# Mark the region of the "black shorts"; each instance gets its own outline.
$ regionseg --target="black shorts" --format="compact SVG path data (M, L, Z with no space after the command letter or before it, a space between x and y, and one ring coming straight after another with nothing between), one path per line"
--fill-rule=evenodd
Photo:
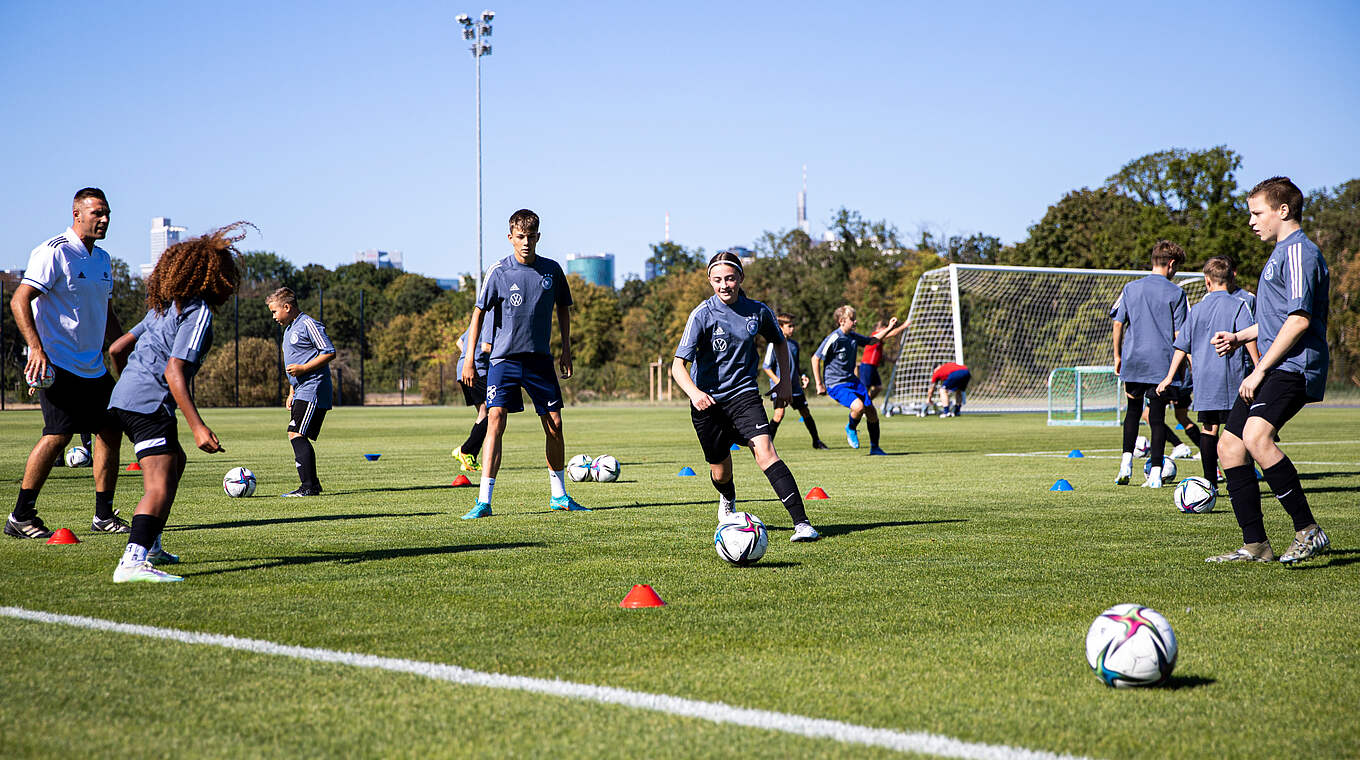
M1197 415L1198 421L1202 425L1224 425L1227 421L1230 410L1208 410L1204 411L1199 411Z
M176 416L162 409L148 414L114 408L111 413L134 446L134 453L138 459L148 456L170 454L184 455L183 450L178 440Z
M304 401L295 399L290 408L291 418L288 428L288 433L298 433L314 441L318 436L327 411L317 407L316 401Z
M1193 388L1172 386L1168 388L1166 395L1172 406L1178 409L1187 409L1192 405L1193 392Z
M1149 400L1153 400L1159 398L1156 392L1157 383L1124 382L1124 387L1126 395L1130 398L1136 399L1145 398ZM1170 402L1174 397L1179 388L1171 387L1160 398L1160 400Z
M485 375L479 373L476 377L476 382L472 385L461 384L464 399L467 406L476 407L485 403L487 392L486 379Z
M1303 374L1272 369L1266 372L1264 379L1256 391L1254 400L1249 404L1239 396L1228 416L1225 428L1238 438L1242 437L1246 422L1249 417L1259 417L1268 422L1278 431L1310 401L1306 393L1306 382Z
M740 394L726 401L718 402L701 412L691 405L691 419L708 464L718 464L730 457L732 444L747 445L756 436L769 434L769 425L759 393L753 391Z
M802 393L792 395L790 400L787 404L779 402L776 398L772 389L768 394L772 404L775 409L782 408L786 406L791 407L803 413L807 413L808 410L806 394Z
M117 428L118 422L107 408L115 382L108 372L98 378L87 378L76 375L53 365L49 365L54 369L56 377L52 386L38 393L44 421L43 435L66 435L76 433L91 433Z

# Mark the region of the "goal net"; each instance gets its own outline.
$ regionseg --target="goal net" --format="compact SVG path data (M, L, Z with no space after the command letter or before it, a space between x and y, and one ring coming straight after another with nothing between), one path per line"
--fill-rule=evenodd
M919 280L909 314L910 327L901 334L899 357L893 369L884 406L887 414L903 413L924 401L934 367L950 361L966 365L973 376L967 391L966 410L1000 412L1047 411L1049 374L1056 368L1109 365L1112 359L1110 310L1126 283L1148 275L1148 270L1133 271L953 264L926 272ZM1173 280L1186 291L1192 306L1205 295L1202 274L1181 272Z

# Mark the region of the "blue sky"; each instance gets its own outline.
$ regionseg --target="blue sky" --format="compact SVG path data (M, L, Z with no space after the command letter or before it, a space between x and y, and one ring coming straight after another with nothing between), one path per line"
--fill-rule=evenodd
M508 254L504 221L519 206L541 213L544 255L607 251L616 254L618 275L639 271L669 212L673 240L711 251L793 226L803 163L808 167L810 221L816 233L841 206L894 223L909 240L923 227L945 234L984 232L1013 243L1068 189L1099 184L1128 160L1159 149L1227 144L1244 156L1241 183L1287 173L1306 190L1360 177L1359 5L1354 2L1133 4L844 2L783 2L494 3L494 54L483 59L483 173L486 264ZM105 3L7 0L0 4L0 268L23 267L30 248L65 227L74 189L95 184L108 191L115 215L105 248L135 266L146 261L151 217L168 216L194 233L243 218L261 228L246 246L274 251L296 263L344 264L360 248L402 250L409 270L444 278L477 268L473 62L452 17L486 7L435 2L149 2Z

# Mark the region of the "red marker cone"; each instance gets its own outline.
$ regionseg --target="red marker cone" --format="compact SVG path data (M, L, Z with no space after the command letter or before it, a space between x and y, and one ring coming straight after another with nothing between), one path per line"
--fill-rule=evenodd
M640 608L665 606L665 602L657 595L650 585L640 584L634 586L620 603L620 608Z
M810 500L814 500L829 499L829 497L821 487L813 487L804 498Z
M134 462L127 466L126 471L141 471L140 463Z
M80 543L79 539L75 536L71 530L67 528L61 528L56 530L52 536L45 542L50 545L73 544Z
M463 487L472 485L471 481L464 474L460 474L452 481L451 486L456 487Z

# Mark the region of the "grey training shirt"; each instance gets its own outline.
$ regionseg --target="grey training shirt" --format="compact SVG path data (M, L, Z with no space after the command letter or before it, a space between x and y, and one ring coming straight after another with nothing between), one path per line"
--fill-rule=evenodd
M323 325L306 314L300 314L284 329L283 354L285 365L304 364L323 354L335 354L335 348L326 333ZM289 381L293 388L294 401L314 402L317 408L330 410L332 403L333 383L328 365L324 365L310 372L299 376L288 375Z
M1211 343L1213 335L1220 331L1236 332L1253 324L1254 319L1246 302L1224 291L1212 291L1189 310L1189 316L1175 342L1175 348L1189 353L1192 362L1195 380L1193 406L1194 411L1225 411L1231 409L1238 395L1238 389L1245 376L1244 366L1239 354L1247 353L1243 346L1224 356L1219 356Z
M825 337L814 354L825 362L824 381L826 388L848 382L858 382L857 370L858 366L857 356L858 348L873 343L873 338L851 331L847 333L838 328Z
M131 332L138 335L136 345L111 395L109 407L145 414L150 414L162 410L173 415L176 405L164 375L170 358L177 358L187 362L186 379L192 379L212 344L212 312L201 299L186 304L182 311L173 304L162 315L150 310L143 320Z
M755 339L758 334L774 344L786 342L771 310L764 303L741 296L729 307L715 294L696 307L690 314L674 356L691 363L690 376L698 388L722 403L744 392L759 392L757 376L759 360Z
M496 311L494 337L490 360L494 364L511 355L529 353L551 356L550 339L554 308L558 305L569 307L572 302L568 284L560 266L553 260L537 255L530 265L521 264L512 254L488 269L476 305L483 312ZM483 319L492 319L489 314Z
M1326 332L1329 306L1329 270L1318 248L1300 229L1277 243L1261 274L1257 294L1258 347L1263 357L1268 352L1288 316L1296 312L1306 313L1310 319L1309 326L1285 355L1273 368L1302 374L1305 380L1307 396L1314 401L1323 399L1329 360Z
M1164 276L1157 274L1151 274L1125 285L1110 314L1113 321L1128 324L1122 343L1120 379L1125 382L1158 384L1165 376L1170 365L1175 335L1182 327L1188 312L1187 299L1183 290ZM1172 386L1180 386L1178 380Z
M805 395L801 382L801 377L805 374L802 370L800 364L800 351L799 344L789 337L786 341L790 355L791 378L790 376L791 396L801 396ZM779 371L778 362L775 350L775 343L769 342L762 362L762 368L772 370L778 377ZM774 385L772 381L770 390L774 391Z

